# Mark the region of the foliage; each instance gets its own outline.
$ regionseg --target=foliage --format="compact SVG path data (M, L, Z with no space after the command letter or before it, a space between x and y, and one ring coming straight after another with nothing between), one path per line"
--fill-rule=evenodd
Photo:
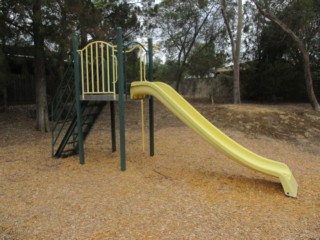
M133 51L133 52L125 54L125 65L124 63L125 71L125 76L127 80L127 83L129 83L133 81L139 81L140 79L140 68L139 53L139 49L137 49Z
M215 52L214 47L208 45L202 44L196 44L196 45L191 54L189 60L188 64L189 68L185 72L186 77L196 78L201 79L213 75L214 69L223 66L226 60L225 54L220 52L218 53ZM179 71L178 73L179 65L176 60L167 60L165 64L161 64L160 60L154 62L154 70L155 72L154 76L155 80L167 82L171 84L175 84L178 77Z
M248 99L262 100L307 101L305 77L303 68L304 62L301 53L293 39L281 29L270 21L261 16L253 4L248 1L245 6L245 25L246 37L245 41L246 51L246 59L250 61L255 60L251 65L253 68L245 74L242 88L247 90L244 95ZM268 0L264 1L266 10L270 11L290 28L304 43L307 47L311 62L312 69L316 69L317 61L319 53L319 20L319 6L318 1L310 0L294 0L283 3L279 3L279 1Z
M172 60L168 60L164 63L166 64L155 63L155 67L154 80L157 81L161 81L173 84L175 83L178 76L177 75L177 70L179 67L176 61Z
M34 45L34 23L36 19L32 6L37 2L41 4L40 36L43 40L43 61L45 65L45 71L55 77L53 84L48 81L50 86L55 86L63 75L65 62L69 57L72 33L79 33L83 45L89 41L99 39L114 43L116 27L121 26L124 31L124 40L129 41L151 34L159 42L168 60L164 65L159 61L155 61L154 78L175 84L177 89L185 77L190 76L204 77L210 73L214 67L226 65L227 57L230 51L230 46L226 37L227 33L223 25L223 19L220 13L221 9L221 0L189 0L183 1L163 0L159 5L144 1L133 4L128 1L104 0L2 0L0 4L0 35L1 47L5 53L10 48L30 47ZM263 18L251 0L244 3L242 60L248 62L246 70L241 72L241 87L244 99L257 100L270 100L301 101L306 100L304 77L302 68L303 62L300 52L294 44L293 40L289 37L270 21ZM320 75L319 71L320 61L320 6L318 0L289 0L285 1L271 0L261 0L265 7L280 19L302 39L309 53L314 82L320 96ZM225 0L231 32L236 35L237 0ZM128 59L128 78L136 80L138 66L136 54L132 54ZM0 69L0 85L4 83L4 68Z
M167 51L167 56L171 62L175 62L176 69L175 74L176 90L179 90L179 86L187 70L190 69L191 65L190 57L197 43L208 44L212 44L216 36L217 31L213 24L214 14L217 10L217 6L214 2L201 0L193 1L190 0L186 1L180 1L164 0L159 7L159 21L158 21L165 44L164 45Z
M224 53L220 52L217 53L213 44L213 46L208 44L199 44L198 42L193 50L188 61L189 61L189 67L186 74L200 78L202 78L211 74L213 74L214 68L222 67L225 63L226 61L226 57Z
M135 35L139 32L140 26L137 15L139 8L126 2L118 1L109 1L102 0L98 1L95 1L94 6L96 10L96 13L99 17L99 21L95 22L96 30L95 28L96 33L92 32L91 34L93 39L105 39L109 41L115 37L116 33L116 27L122 26L121 27L124 33L124 37L126 40L133 39Z
M256 61L252 62L246 66L246 70L241 72L242 80L242 95L244 100L270 102L296 102L307 101L307 99L304 81L300 81L303 77L303 73L302 69L298 69L289 62L281 59L277 59L273 61Z
M1 89L5 88L8 83L9 77L7 61L5 55L0 47L0 92L1 90Z
M133 7L125 2L113 1L108 2L104 1L97 1L96 4L90 0L23 0L21 1L13 0L1 1L0 10L0 17L1 21L0 28L1 32L0 37L3 49L22 46L27 46L34 48L34 74L36 83L37 127L42 131L46 131L48 127L47 94L47 82L46 75L49 73L61 79L63 75L65 61L68 57L70 50L71 40L73 31L80 34L82 45L86 44L88 40L93 39L110 40L111 34L115 35L115 28L120 25L124 28L126 39L129 39L139 27L138 20Z

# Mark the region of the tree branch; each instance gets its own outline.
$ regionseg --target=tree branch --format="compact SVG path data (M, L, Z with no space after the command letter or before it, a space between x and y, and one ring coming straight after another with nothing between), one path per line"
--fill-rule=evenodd
M308 97L312 107L315 111L320 111L320 106L315 95L313 84L312 76L310 66L310 61L309 54L304 43L303 42L287 25L280 20L274 15L266 10L258 1L259 0L252 0L261 14L273 22L281 28L284 32L288 34L297 45L299 50L300 50L302 56L304 68L304 76L307 89L307 91Z
M257 0L252 0L261 14L276 24L285 32L291 36L294 41L300 45L301 45L301 42L304 49L304 45L300 39L287 25L276 17L276 16L269 12L265 9L262 6Z
M231 43L232 51L232 56L234 60L235 54L234 46L234 41L232 33L230 26L229 19L227 16L226 11L226 2L225 0L221 0L221 3L222 7L221 11L225 24L229 37Z

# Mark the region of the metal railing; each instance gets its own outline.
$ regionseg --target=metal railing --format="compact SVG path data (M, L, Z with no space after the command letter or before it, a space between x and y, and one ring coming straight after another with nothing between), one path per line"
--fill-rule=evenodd
M147 60L148 62L147 55L147 49L141 44L137 42L134 42L128 45L130 45L132 44L133 46L125 51L126 54L131 53L138 49L138 53L139 63L139 73L140 81L147 81Z
M77 51L80 55L81 87L81 95L91 95L116 94L116 84L118 80L118 64L125 64L123 63L118 63L117 54L117 46L108 43L103 41L95 41L88 44L83 48ZM128 54L138 50L139 66L140 70L139 75L140 81L147 81L147 50L144 46L139 43L134 42L134 43L129 44L131 47L124 51L125 54Z
M89 94L116 94L116 83L118 78L117 73L117 67L116 46L110 44L102 41L96 41L88 44L82 49L78 51L80 55L81 81L82 95Z

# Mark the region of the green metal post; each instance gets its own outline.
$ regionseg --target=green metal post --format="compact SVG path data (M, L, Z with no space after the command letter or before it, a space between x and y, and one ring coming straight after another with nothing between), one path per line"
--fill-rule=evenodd
M80 96L81 92L80 85L80 59L78 51L77 53L79 43L78 42L78 35L74 33L73 40L73 49L74 65L74 69L75 89L75 95L76 103L75 103L77 119L78 140L78 147L80 164L84 164L85 163L84 154L84 141L82 129L82 123L83 119L82 118Z
M154 100L152 96L150 96L149 101L149 125L150 143L150 156L154 156ZM148 58L149 56L148 63L148 81L152 82L153 80L153 45L152 38L149 38L148 41Z
M112 152L116 152L116 138L115 121L115 112L114 101L110 101L110 107L111 123L111 129L112 145Z
M115 115L115 103L114 101L110 101L110 107L111 125L111 130L112 148L112 152L116 152L116 134ZM111 80L110 83L111 91L114 91L113 86L113 84L112 83L116 80L112 77L114 76L113 71L114 67L113 64L114 64L112 60L111 59L113 59L113 54L112 56L113 50L114 49L110 46L108 46L109 50L109 54L108 58L110 59L108 68L109 68L109 76L105 79L109 79ZM107 83L104 85L107 86ZM106 70L105 72L107 72Z
M119 107L119 117L120 139L120 163L121 171L125 171L126 169L126 164L125 145L125 105L124 100L125 102L124 85L124 79L123 52L123 45L122 34L122 30L121 28L117 28L117 50L118 72L118 85Z

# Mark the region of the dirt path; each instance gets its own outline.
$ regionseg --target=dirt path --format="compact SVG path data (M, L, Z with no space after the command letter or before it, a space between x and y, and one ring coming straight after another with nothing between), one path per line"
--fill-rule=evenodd
M12 108L6 113L0 113L0 239L310 239L320 239L320 114L312 112L307 105L255 105L251 104L238 106L230 105L210 105L202 101L191 101L193 105L212 122L241 144L253 151L266 157L286 163L291 169L299 184L298 199L285 197L278 180L255 172L239 165L218 152L200 139L194 132L186 127L162 106L156 102L156 156L151 159L148 155L148 143L144 154L141 150L141 138L139 114L139 104L130 102L126 111L127 121L126 144L127 150L127 172L119 172L119 154L111 152L110 132L107 107L96 124L85 145L86 165L79 165L77 156L58 160L51 159L50 134L41 134L33 130L32 108Z

